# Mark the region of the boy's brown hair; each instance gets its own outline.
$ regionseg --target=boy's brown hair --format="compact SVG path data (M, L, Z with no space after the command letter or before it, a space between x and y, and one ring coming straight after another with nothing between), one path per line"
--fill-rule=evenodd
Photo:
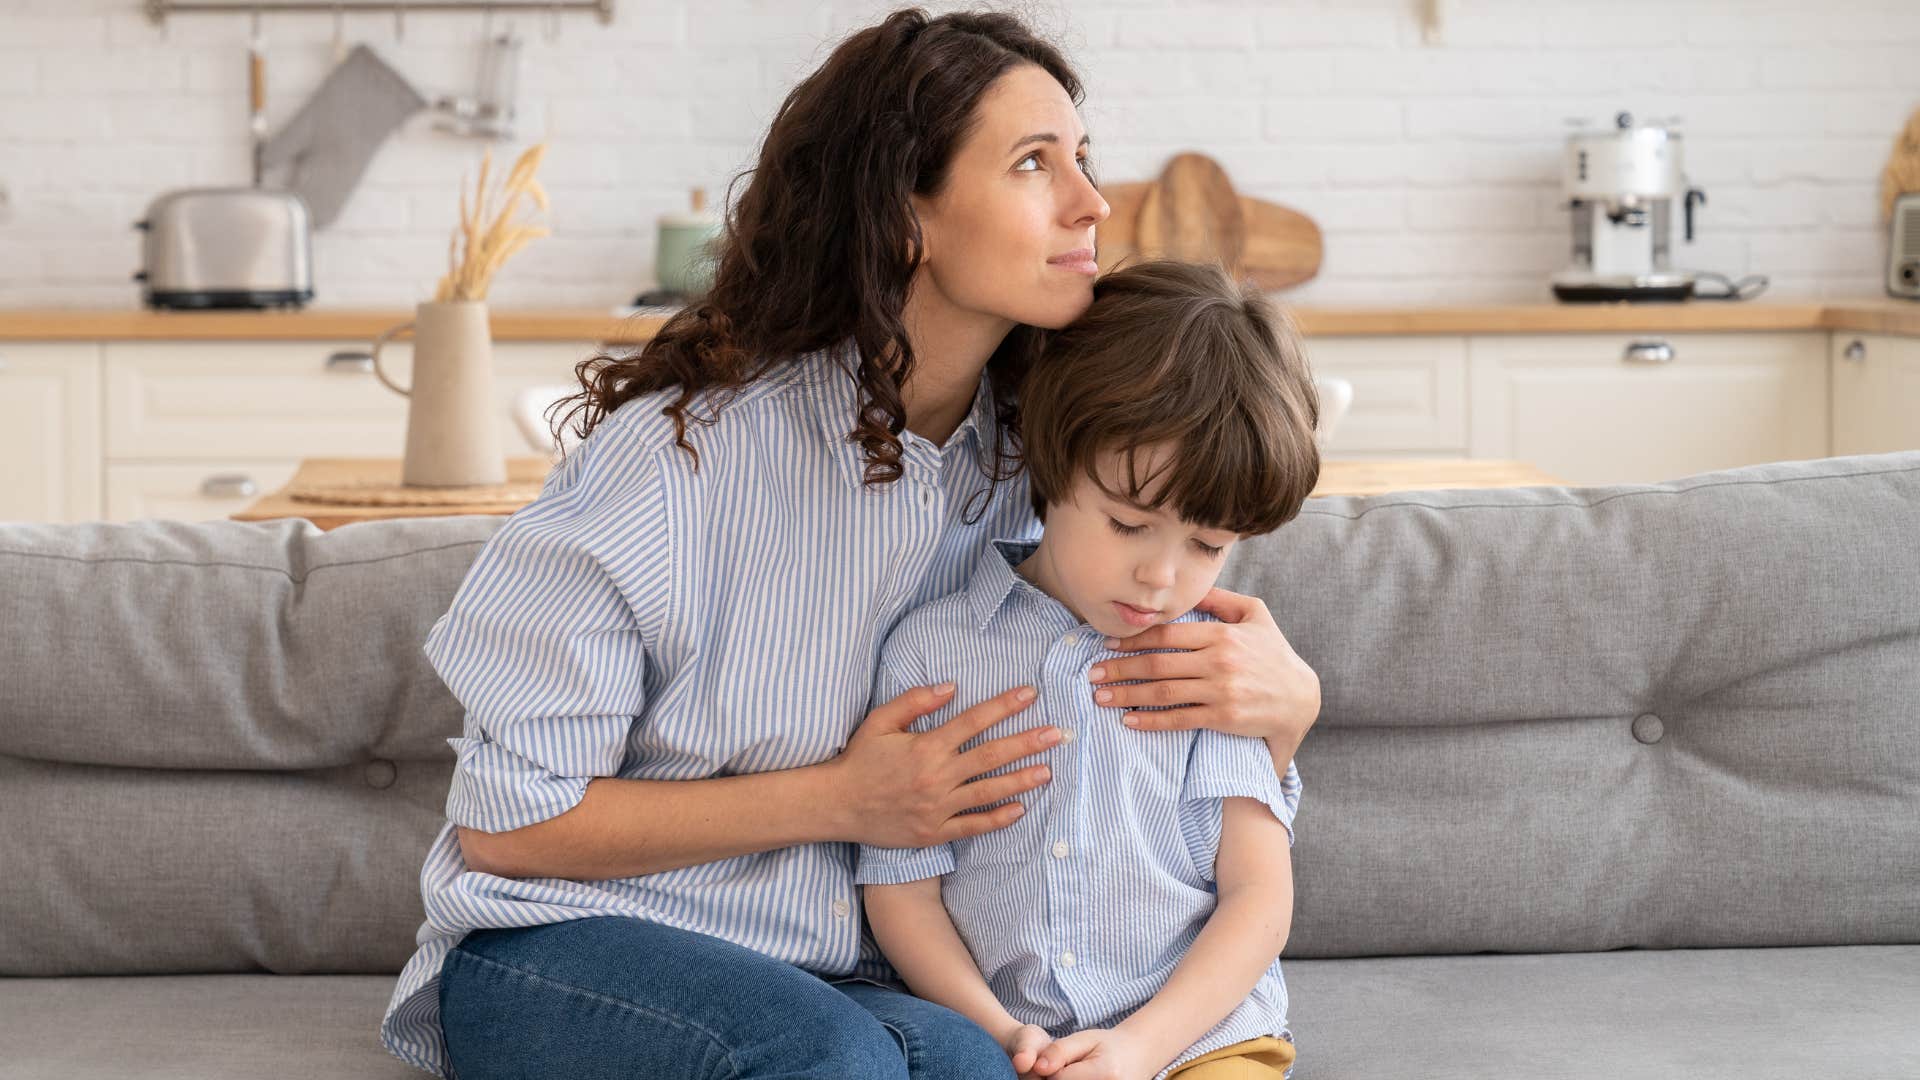
M1051 336L1022 386L1019 405L1024 458L1037 514L1070 497L1077 477L1084 475L1109 496L1154 511L1166 504L1184 521L1250 536L1271 532L1293 519L1319 479L1319 452L1314 438L1320 406L1300 335L1285 313L1256 289L1236 284L1217 266L1156 259L1116 270L1095 282L1093 304L1079 320ZM1095 470L1096 456L1104 451L1123 454L1125 491L1108 488ZM1174 449L1161 477L1140 475L1143 449L1163 442ZM1150 502L1142 493L1158 484Z

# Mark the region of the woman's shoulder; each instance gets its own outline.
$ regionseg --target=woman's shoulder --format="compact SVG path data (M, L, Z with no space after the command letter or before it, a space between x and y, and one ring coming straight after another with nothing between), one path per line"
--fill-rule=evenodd
M683 394L679 385L648 392L625 401L605 416L581 446L606 433L601 441L619 446L615 452L628 457L653 459L656 467L692 469L694 459L683 451L677 456L685 461L679 466L670 465L662 452L677 447L683 437L697 450L723 452L727 444L749 435L757 437L765 433L770 412L792 416L795 399L809 393L822 374L824 356L817 352L779 361L750 382L739 386L702 388L691 395L680 411L679 423L670 410Z

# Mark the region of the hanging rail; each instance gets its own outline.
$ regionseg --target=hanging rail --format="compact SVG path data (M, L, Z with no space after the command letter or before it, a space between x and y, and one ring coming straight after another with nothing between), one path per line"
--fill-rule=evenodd
M218 12L262 15L292 12L335 14L348 13L393 13L400 16L417 13L521 11L557 14L568 12L592 12L603 23L610 23L613 16L613 0L379 0L375 2L345 2L341 0L258 0L254 2L211 2L206 0L145 0L146 13L152 22L159 24L172 14Z

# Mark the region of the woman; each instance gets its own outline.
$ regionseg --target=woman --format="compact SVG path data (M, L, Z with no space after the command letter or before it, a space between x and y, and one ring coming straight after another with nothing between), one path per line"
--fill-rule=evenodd
M1018 463L1014 388L1045 329L1070 323L1091 301L1093 229L1109 212L1090 179L1076 77L1058 53L1007 15L899 13L848 38L782 105L733 214L709 298L672 319L636 358L583 364L579 445L483 549L425 650L467 712L443 830L421 871L428 918L381 1029L388 1047L410 1063L463 1080L515 1076L1011 1078L1007 1054L964 1017L903 993L861 927L849 845L917 846L1005 827L1021 812L1016 796L1047 781L1044 763L972 781L1059 742L1051 726L957 752L962 742L1031 703L1031 687L1014 687L924 735L906 729L952 692L920 687L863 715L878 644L905 610L956 588L988 539L1038 532ZM1209 606L1225 623L1155 628L1129 644L1170 651L1104 663L1096 681L1156 680L1104 690L1118 707L1194 703L1148 715L1148 726L1203 726L1264 737L1283 770L1318 710L1318 684L1256 600L1216 591Z

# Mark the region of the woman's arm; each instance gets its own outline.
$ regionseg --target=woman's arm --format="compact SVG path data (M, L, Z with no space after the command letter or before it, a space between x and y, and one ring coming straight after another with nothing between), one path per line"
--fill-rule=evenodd
M1019 687L976 705L923 734L907 730L915 719L945 704L953 693L920 686L871 711L839 756L814 766L692 781L658 781L603 777L590 780L579 803L554 817L498 834L458 827L463 858L470 869L505 877L592 880L635 876L706 863L723 858L820 841L852 841L883 847L920 847L978 834L1010 824L1023 811L1018 801L980 813L965 812L1030 791L1049 778L1044 765L979 780L970 779L1042 751L1058 740L1058 730L1050 726L1004 736L960 753L961 744L1031 704Z
M1194 943L1157 994L1115 1028L1140 1042L1150 1060L1162 1064L1172 1061L1241 1004L1283 948L1290 932L1293 903L1293 886L1287 829L1267 806L1257 799L1235 797L1223 800L1221 834L1216 864L1218 904Z
M574 807L556 817L507 832L489 833L465 827L457 829L463 859L471 870L512 878L544 877L589 880L632 877L810 842L841 838L846 826L824 765L695 781L663 781L595 778Z

